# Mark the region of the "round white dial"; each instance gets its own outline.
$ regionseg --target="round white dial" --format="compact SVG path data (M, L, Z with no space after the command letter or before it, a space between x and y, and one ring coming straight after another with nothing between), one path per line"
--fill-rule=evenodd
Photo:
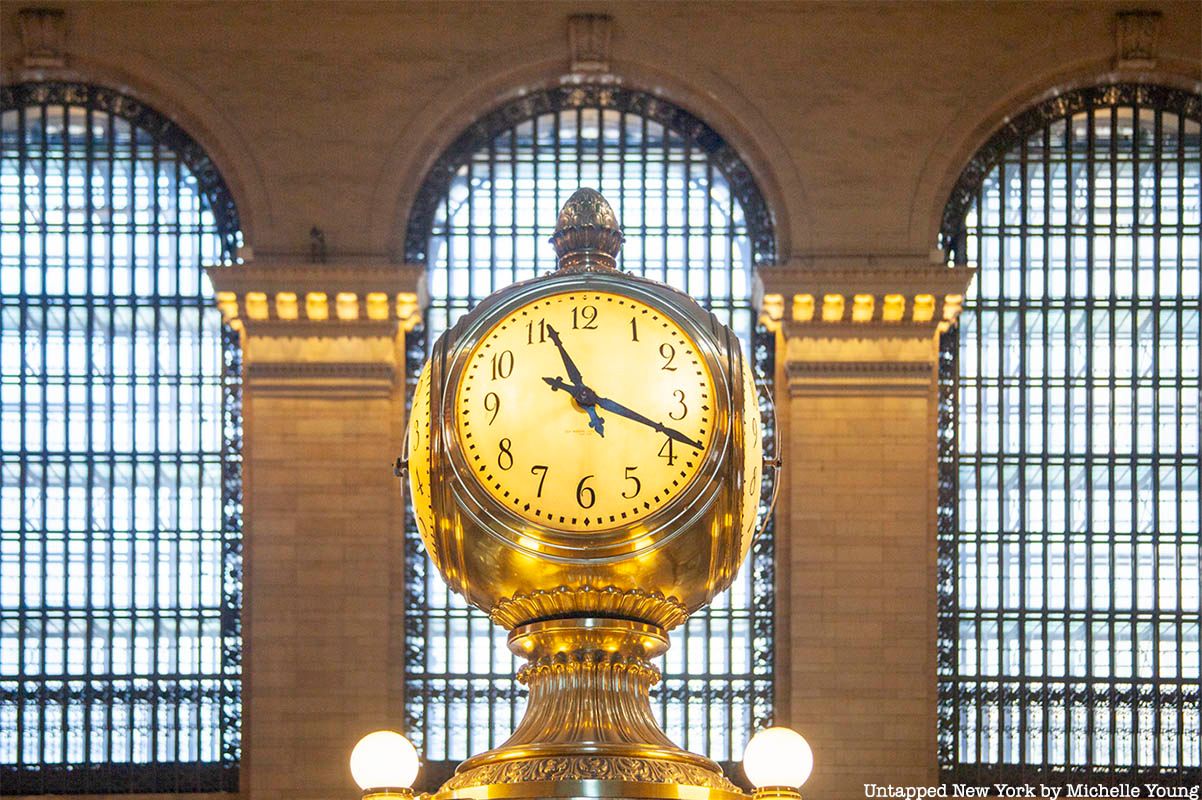
M605 292L568 291L535 300L509 314L482 337L469 356L455 392L455 414L459 443L473 474L494 499L528 521L559 530L584 533L631 525L655 512L679 495L696 475L714 438L714 383L698 346L675 321L653 306L622 295Z

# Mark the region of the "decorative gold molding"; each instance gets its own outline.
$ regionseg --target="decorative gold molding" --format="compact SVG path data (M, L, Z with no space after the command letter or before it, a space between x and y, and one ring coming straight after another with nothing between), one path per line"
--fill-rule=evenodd
M600 616L642 620L666 630L674 629L687 618L687 610L676 598L666 597L658 592L647 592L639 589L621 590L613 586L598 588L587 586L575 589L562 586L553 590L537 590L524 594L519 594L498 603L489 613L492 622L509 630L532 621L569 616Z
M1116 13L1116 67L1120 69L1145 70L1154 69L1157 63L1162 15L1159 11L1138 10Z
M762 288L761 321L784 334L782 352L777 356L784 367L790 395L857 395L874 394L898 396L928 395L935 387L939 336L957 321L975 269L945 266L937 250L930 257L832 258L794 261L784 265L760 268L757 275Z
M334 263L311 263L280 259L262 259L238 265L206 268L216 290L216 303L226 322L243 333L246 387L253 393L298 396L374 396L392 393L403 365L401 335L419 323L424 271L420 267L371 261L345 260Z
M65 41L66 15L62 9L28 8L19 10L17 17L23 52L22 65L27 68L61 68L65 66Z
M479 766L454 776L441 787L439 794L471 787L518 783L580 781L610 781L653 784L670 784L700 787L734 793L739 793L738 788L723 776L692 764L627 756L564 755L520 760Z
M606 73L610 71L610 54L612 35L612 17L600 14L579 14L568 17L568 46L571 73Z
M851 336L880 335L906 337L931 337L947 329L957 318L975 270L921 262L891 261L883 265L870 258L859 264L837 261L814 265L799 263L763 268L757 273L763 289L761 319L771 328L785 330L788 335L812 335L807 330L813 327L815 336Z
M424 270L418 266L374 262L302 263L294 261L259 260L239 265L208 267L206 271L217 293L217 303L227 321L257 335L377 335L382 323L392 323L390 333L395 332L397 322L403 330L409 330L419 322L424 286ZM313 327L303 332L291 325L337 323L340 327Z
M584 671L624 671L629 679L648 688L658 683L662 675L655 666L641 657L597 650L579 650L573 652L542 656L522 666L515 675L520 684L527 685L552 677L569 677L574 673Z

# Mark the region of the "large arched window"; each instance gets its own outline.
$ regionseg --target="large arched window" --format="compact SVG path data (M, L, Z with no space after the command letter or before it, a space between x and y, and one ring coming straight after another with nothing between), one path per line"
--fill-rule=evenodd
M173 122L133 98L89 85L42 83L3 87L0 165L0 739L0 783L5 793L237 790L240 701L240 434L238 346L225 334L201 265L228 261L240 239L238 217L226 186L204 152Z
M955 339L944 357L942 514L939 543L939 739L944 778L968 782L1025 779L1029 782L1142 781L1196 785L1202 776L1200 745L1200 506L1199 417L1202 160L1199 137L1202 96L1160 87L1116 85L1070 92L1030 109L1009 122L967 166L946 210L943 236L955 262L980 268Z
M745 163L712 129L686 111L646 93L614 86L571 86L533 92L486 115L458 139L434 165L415 202L408 227L406 260L427 266L430 300L426 313L426 345L492 290L554 269L554 254L548 243L560 207L579 186L598 188L614 206L626 236L619 267L683 288L714 311L751 347L756 319L752 306L753 269L774 260L774 236L769 211ZM524 699L502 631L450 592L428 564L411 519L407 535L406 632L406 725L424 749L424 783L435 785L460 759L504 742L520 718ZM749 732L770 722L772 702L772 537L761 537L735 586L676 632L652 703L674 741L726 763L738 758ZM760 366L771 377L771 347L760 342L754 348ZM414 380L426 349L417 337L409 376Z

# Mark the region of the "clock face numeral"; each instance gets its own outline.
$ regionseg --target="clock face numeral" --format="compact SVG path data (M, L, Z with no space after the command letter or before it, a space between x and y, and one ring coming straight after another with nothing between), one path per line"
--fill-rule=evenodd
M669 417L674 420L682 420L687 416L688 410L685 400L686 398L684 391L679 389L675 389L673 395L679 404L679 408L669 412Z
M586 509L591 508L595 505L596 499L596 494L594 490L586 485L589 480L595 476L590 474L583 477L577 485L576 490L576 501L579 506Z
M661 356L664 360L664 364L660 368L665 371L676 371L676 367L672 366L676 353L675 349L670 343L666 342L660 345L659 350Z
M532 320L527 323L527 344L543 343L547 341L546 332L546 323L545 319L540 319L536 322Z
M485 411L491 412L488 425L492 425L495 421L500 409L500 399L496 392L489 392L485 395L484 402Z
M535 474L539 475L538 486L536 493L536 497L541 497L545 481L549 468L547 465L536 465L531 468L531 474Z
M633 482L634 486L628 495L625 490L622 494L623 498L632 499L637 497L641 490L642 486L641 482L638 477L633 474L638 468L637 466L627 466L625 469L625 479L629 482Z
M666 460L669 466L673 466L675 463L676 457L674 453L674 441L671 437L665 438L665 440L658 453L658 455Z
M460 450L484 492L533 525L582 534L637 524L683 494L702 465L713 438L716 409L714 383L700 349L678 324L656 307L613 293L572 291L533 300L494 323L466 357L455 391L455 416Z
M508 378L512 373L514 366L514 357L512 351L506 350L492 356L492 374L493 380Z
M581 308L572 308L573 329L596 330L596 322L598 314L597 307L592 305L586 305Z

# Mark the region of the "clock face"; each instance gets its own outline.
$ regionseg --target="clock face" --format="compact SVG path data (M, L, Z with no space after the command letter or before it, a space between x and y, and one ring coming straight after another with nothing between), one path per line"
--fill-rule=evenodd
M712 443L715 415L714 384L697 344L659 309L623 295L593 291L570 291L541 298L517 309L489 330L470 353L456 389L454 409L460 448L481 486L498 502L532 523L571 532L601 531L638 523L677 497L697 474Z
M431 472L430 431L430 369L428 364L420 375L414 394L409 423L408 438L409 481L412 501L418 526L424 538L433 535L434 519L430 481Z

